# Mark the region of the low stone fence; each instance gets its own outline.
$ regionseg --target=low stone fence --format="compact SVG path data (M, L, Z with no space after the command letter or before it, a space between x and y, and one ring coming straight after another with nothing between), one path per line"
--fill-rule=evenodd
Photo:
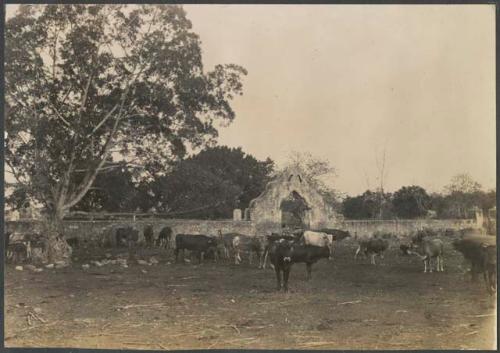
M174 236L179 233L192 234L203 234L211 236L217 236L219 229L223 233L234 232L251 236L268 234L280 231L280 224L256 224L251 221L217 220L156 219L144 219L142 220L98 220L90 221L68 220L64 221L65 234L66 238L75 238L100 243L107 241L114 245L116 228L127 226L135 227L140 233L140 241L144 240L143 236L145 227L149 225L153 227L155 239L163 227L171 227ZM467 228L479 228L475 219L459 220L345 220L329 227L347 230L353 235L366 236L378 231L389 232L402 236L407 235L414 231L426 228L437 230L449 228L457 230ZM6 231L23 233L40 232L40 221L21 220L17 221L5 221Z
M399 235L407 235L415 231L425 229L442 230L447 228L457 230L468 228L480 228L475 219L451 219L447 220L425 219L420 220L345 220L338 224L338 228L348 230L352 235L356 234L360 236L364 236L378 232L387 232Z
M255 235L255 228L252 222L248 221L216 220L200 220L168 219L164 220L156 219L148 220L105 220L85 221L67 220L63 222L64 228L64 234L67 239L76 238L83 240L95 241L99 243L107 239L112 243L114 242L114 236L116 228L127 226L131 226L139 230L141 242L143 239L144 229L148 226L153 226L154 238L157 238L160 231L165 227L171 227L174 236L179 233L194 234L203 234L213 236L217 236L220 229L224 233L235 232L251 236ZM7 232L17 232L21 233L40 232L41 221L7 221L5 223Z

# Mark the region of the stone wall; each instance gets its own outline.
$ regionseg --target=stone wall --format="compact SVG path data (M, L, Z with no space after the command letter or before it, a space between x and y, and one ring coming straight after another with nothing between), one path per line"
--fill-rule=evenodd
M400 235L406 235L412 232L426 228L437 230L449 228L456 230L467 228L480 228L475 219L468 219L464 220L460 219L441 220L431 219L424 219L422 220L345 220L337 224L337 228L348 230L352 235L356 234L359 236L366 236L378 231L383 232L388 232Z
M175 219L165 220L152 219L148 220L126 220L64 221L65 235L68 239L75 237L100 243L107 239L113 243L116 228L124 226L132 226L139 230L142 242L144 229L148 225L153 226L155 239L162 228L166 226L171 227L174 235L179 233L192 234L204 234L212 236L217 236L219 229L224 233L234 232L251 236L268 234L281 231L280 223L272 222L263 222L223 220L197 220ZM335 228L347 230L353 235L364 236L372 234L377 231L389 232L401 235L407 235L413 231L425 228L438 229L452 228L457 230L467 228L480 228L474 218L466 220L360 220L342 221L330 226ZM21 221L5 221L6 231L13 231L22 233L39 232L41 223L36 221L19 220Z
M143 233L146 226L151 225L154 231L154 237L156 238L163 227L171 227L174 235L181 233L190 234L203 234L213 236L217 236L220 229L223 233L235 232L251 236L255 235L255 228L252 222L243 221L221 220L197 220L173 219L167 220L152 219L148 220L108 220L82 221L68 220L63 222L65 231L66 238L74 238L85 239L99 243L108 238L113 243L116 228L126 226L132 226L139 230L140 234L140 240L143 241ZM6 230L11 232L14 231L22 233L36 232L40 232L40 221L5 221Z

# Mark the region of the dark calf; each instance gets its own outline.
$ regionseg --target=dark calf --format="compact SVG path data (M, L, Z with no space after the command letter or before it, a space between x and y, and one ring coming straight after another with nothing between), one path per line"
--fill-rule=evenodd
M261 266L264 270L265 269L267 261L268 256L269 256L272 244L279 241L284 240L286 240L290 242L294 242L298 240L295 236L291 235L273 233L270 235L266 235L264 239L265 239L264 245L263 260Z
M157 246L161 248L170 248L172 233L173 233L171 228L169 227L166 227L162 228L159 234L158 238L156 242Z
M283 272L283 287L286 292L288 289L288 280L292 265L295 263L305 263L307 271L307 280L310 280L312 276L312 265L323 258L328 259L330 255L329 247L320 247L308 245L301 245L285 240L280 240L271 244L269 254L276 273L278 284L278 290L281 289L281 272Z
M176 246L175 253L176 261L178 261L178 255L181 250L184 259L184 250L194 251L198 254L199 262L203 262L204 254L210 251L217 252L217 239L205 235L193 234L177 234L175 240Z
M147 225L144 229L144 232L143 232L146 246L150 247L153 245L154 237L154 231L152 226L151 225Z
M318 261L323 258L328 259L330 255L329 247L320 247L308 245L296 245L292 247L292 263L305 263L307 271L307 280L310 280L312 276L312 265Z
M355 253L354 259L357 260L357 257L360 252L363 252L365 256L371 255L371 264L375 265L375 256L379 256L383 258L383 252L388 249L389 243L387 239L376 237L371 237L367 239L359 240L359 244L357 249Z
M279 292L282 288L286 293L288 290L288 281L291 268L292 264L292 242L284 240L279 240L270 244L269 249L269 254L272 265L273 264L276 276L277 282L277 289ZM283 284L282 281L282 274L283 272Z

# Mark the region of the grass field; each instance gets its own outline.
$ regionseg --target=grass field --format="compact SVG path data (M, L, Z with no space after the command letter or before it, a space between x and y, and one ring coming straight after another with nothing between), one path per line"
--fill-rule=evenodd
M234 348L287 349L492 349L496 347L496 319L495 298L488 295L482 280L472 283L464 273L466 267L460 254L455 252L446 241L444 273L423 273L423 263L416 258L401 256L397 248L390 249L376 267L369 264L369 259L353 260L355 244L347 239L337 247L335 261L322 260L313 267L313 279L307 283L304 264L294 264L290 279L290 293L275 292L275 271L259 269L246 263L239 265L208 262L201 265L172 262L171 253L150 249L139 249L139 256L147 259L154 254L160 261L159 265L121 267L117 264L81 270L81 264L90 253L74 252L78 259L73 266L36 273L28 271L16 271L12 265L7 265L5 280L5 346L10 347L67 347L90 348L169 349ZM94 259L102 258L105 251L97 249L91 252ZM32 318L30 327L27 317L33 311L42 321ZM113 249L113 257L121 251Z

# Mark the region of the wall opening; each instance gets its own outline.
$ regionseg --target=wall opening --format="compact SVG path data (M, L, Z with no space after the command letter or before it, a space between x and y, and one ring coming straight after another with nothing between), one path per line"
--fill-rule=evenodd
M292 191L287 197L282 200L280 204L281 216L281 224L282 228L288 228L292 229L297 228L309 228L309 223L308 219L307 214L310 208L305 199L296 191Z

